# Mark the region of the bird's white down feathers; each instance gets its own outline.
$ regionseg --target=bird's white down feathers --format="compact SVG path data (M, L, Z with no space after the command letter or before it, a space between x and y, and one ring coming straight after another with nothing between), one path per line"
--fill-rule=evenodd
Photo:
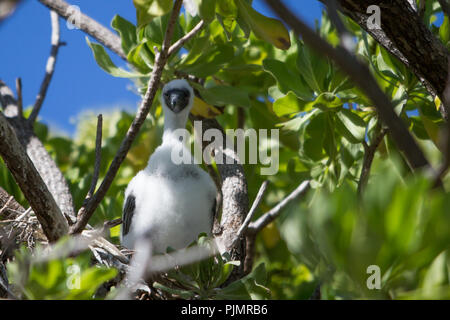
M185 80L175 80L165 86L163 92L169 88L188 88L192 95L188 106L176 115L167 107L162 99L163 108L165 115L163 142L150 157L147 167L136 175L129 184L125 192L125 199L132 194L135 198L135 208L128 234L124 235L121 240L123 245L131 249L135 247L136 241L151 241L154 252L164 253L169 246L175 249L179 249L185 247L195 240L200 233L204 232L210 234L213 220L213 209L217 191L214 183L210 176L192 161L191 164L174 164L171 158L173 150L179 150L183 148L185 152L190 152L179 139L175 139L171 134L175 129L185 127L188 115L192 106L193 94L192 90Z

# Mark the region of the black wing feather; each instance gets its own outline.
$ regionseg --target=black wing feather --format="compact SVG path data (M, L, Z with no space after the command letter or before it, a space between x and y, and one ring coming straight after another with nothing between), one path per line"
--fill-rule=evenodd
M122 235L124 236L128 234L130 229L132 218L134 214L136 205L135 204L135 196L131 194L126 198L126 200L125 205L123 211L122 224L123 222L122 231Z

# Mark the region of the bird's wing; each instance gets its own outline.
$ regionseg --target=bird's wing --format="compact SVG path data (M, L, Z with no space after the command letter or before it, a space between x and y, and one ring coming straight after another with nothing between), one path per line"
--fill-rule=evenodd
M135 203L135 196L131 194L127 196L123 211L122 224L122 235L125 236L129 231L131 224L132 218L134 214L136 206Z

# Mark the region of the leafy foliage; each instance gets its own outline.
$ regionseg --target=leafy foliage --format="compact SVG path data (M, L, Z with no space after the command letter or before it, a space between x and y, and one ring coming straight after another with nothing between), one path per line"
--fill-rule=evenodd
M244 128L265 129L280 128L279 173L268 177L259 175L262 164L245 164L250 199L254 199L263 180L269 179L272 183L255 217L260 215L286 196L297 185L308 178L312 187L305 202L289 205L280 219L266 227L256 238L257 264L252 273L230 285L226 281L235 263L225 257L215 256L198 263L168 272L175 285L156 284L160 289L184 298L223 299L307 299L320 282L324 299L363 298L416 299L418 298L450 298L449 242L450 218L448 212L450 179L444 176L442 190L432 189L426 174L412 175L388 136L384 137L377 149L370 179L366 190L360 197L356 191L363 164L366 146L372 144L383 127L371 103L334 63L308 47L279 21L257 13L246 0L185 1L186 11L177 19L173 43L187 33L203 18L207 25L175 55L171 56L162 76L163 83L187 74L204 80L204 85L190 82L197 92L193 113L216 118L225 129L235 129L239 122L239 113L244 114ZM356 56L367 64L379 85L394 104L396 113L400 116L433 163L442 159L440 134L443 120L438 110L440 102L434 100L416 76L351 20L343 18L356 43ZM103 46L87 41L99 66L113 76L130 78L142 94L145 90L155 59L155 48L161 48L171 8L172 1L133 0L137 13L137 26L119 16L113 17L112 26L121 37L123 50L130 64L130 71L116 67ZM23 264L31 259L23 250L8 268L14 282L21 285L26 298L91 298L99 284L113 276L113 272L88 266L86 255L27 266L27 280L17 278L23 271ZM91 180L94 158L95 116L91 111L80 116L74 138L54 136L43 123L36 123L36 132L69 180L77 208L81 205ZM156 98L151 113L107 195L90 222L95 225L120 217L124 189L133 175L144 167L149 156L160 142L163 126L159 102ZM104 118L101 177L105 172L134 116L124 111L106 111ZM424 21L435 35L450 49L449 18L438 19L442 14L437 1L426 1ZM89 284L80 291L70 292L60 286L66 281L65 268L74 263L80 264ZM337 32L325 13L316 28L318 33L335 47L340 42ZM3 164L0 168L0 184L25 205L26 201ZM369 276L367 267L378 265L382 273L381 290L369 290L366 282ZM110 240L118 244L119 226L111 229Z

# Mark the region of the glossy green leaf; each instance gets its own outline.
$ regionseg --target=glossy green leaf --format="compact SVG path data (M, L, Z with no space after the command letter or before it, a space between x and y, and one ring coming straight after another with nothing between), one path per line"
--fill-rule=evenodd
M140 77L141 75L136 73L132 73L118 67L114 64L106 51L102 45L91 42L86 36L86 41L93 53L96 61L99 66L105 71L115 77L130 78Z
M336 114L336 124L337 128L341 133L349 142L354 143L358 143L363 141L365 137L366 124L365 124L364 120L360 117L354 112L348 109L343 109Z
M319 54L314 52L302 43L298 42L299 50L297 56L297 67L299 72L310 88L318 94L325 91L328 86L326 82L326 78L330 67L327 59L323 57Z
M276 19L267 17L255 11L247 1L243 0L234 0L239 10L239 14L245 21L249 26L256 36L274 45L280 49L287 50L291 45L289 34L287 30L284 26L282 22Z
M191 65L185 65L183 64L180 68L180 70L188 74L194 75L200 78L204 78L213 74L220 70L223 66L231 60L234 54L234 48L228 45L219 45L213 50L204 53L199 55L198 59Z
M303 101L299 100L297 96L292 92L288 92L288 94L283 97L279 98L275 101L273 105L273 109L276 115L280 117L287 115L288 115L302 111L307 111L309 110L304 110L304 106L305 104Z
M312 93L310 89L302 85L302 83L300 79L300 75L296 74L295 71L289 69L286 64L280 61L273 59L265 59L263 62L264 70L269 73L277 80L277 84L280 90L285 94L286 94L290 91L294 92L299 98L306 101L311 100L312 96Z
M216 4L216 0L193 0L197 3L199 16L206 22L210 22L215 18Z
M121 42L123 51L127 55L131 49L133 47L137 45L137 40L136 27L130 22L118 15L115 15L112 21L111 25L119 34L121 38Z
M247 92L241 88L237 87L225 86L216 86L208 88L203 87L198 85L195 87L199 92L203 99L208 103L215 106L223 106L231 104L231 105L243 107L250 107L250 101Z
M449 17L445 16L444 15L444 19L439 29L439 35L443 43L446 44L450 41L450 30Z
M173 5L173 1L163 0L133 0L133 3L136 9L137 20L138 22L138 28L150 22L153 18L165 15L167 13L171 10Z

